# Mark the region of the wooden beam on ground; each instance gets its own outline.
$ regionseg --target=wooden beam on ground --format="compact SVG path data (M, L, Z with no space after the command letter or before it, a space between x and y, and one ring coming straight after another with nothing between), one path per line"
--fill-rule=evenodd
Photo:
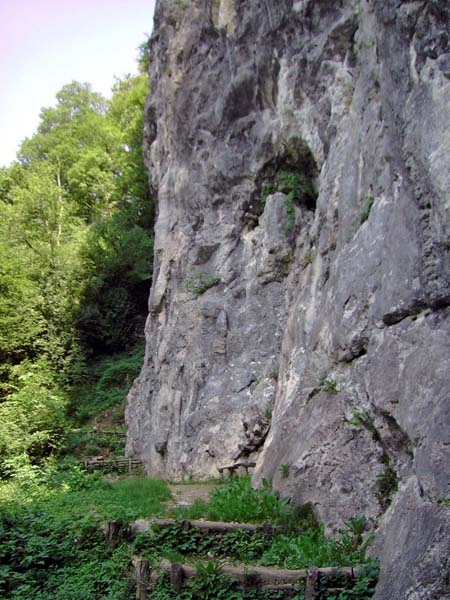
M268 524L231 523L200 520L185 520L181 522L174 519L157 519L153 520L138 520L131 524L130 528L132 532L143 533L150 530L154 526L161 528L177 525L186 530L192 528L203 530L216 533L223 533L241 531L255 532L262 531L267 536L271 537L274 533L283 531L282 526L272 526Z
M317 581L319 576L326 578L337 575L344 575L350 578L356 577L359 571L360 567L340 567L338 568L330 567L294 570L255 566L238 567L231 565L223 565L220 570L222 574L226 575L244 584L248 578L250 573L260 585L277 585L296 584L301 580L306 580L310 582L310 587ZM183 564L181 567L183 575L183 579L187 580L191 579L197 575L197 569L191 565ZM171 572L172 564L167 560L163 560L160 564L161 568L166 571Z

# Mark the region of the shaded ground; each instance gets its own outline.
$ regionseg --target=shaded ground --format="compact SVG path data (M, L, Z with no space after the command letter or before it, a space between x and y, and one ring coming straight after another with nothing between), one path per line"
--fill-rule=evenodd
M168 508L185 507L191 506L195 501L200 500L207 501L211 493L219 484L212 482L214 483L177 484L169 484L169 488L172 494L172 499L167 502L166 507Z

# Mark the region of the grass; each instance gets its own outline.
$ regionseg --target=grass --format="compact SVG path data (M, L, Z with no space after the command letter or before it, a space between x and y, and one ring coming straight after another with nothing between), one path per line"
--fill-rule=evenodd
M126 600L133 597L131 570L132 547L125 541L113 549L106 547L98 525L104 521L121 519L128 521L162 514L164 510L162 502L171 496L165 481L131 478L108 483L100 475L88 475L74 468L63 471L49 468L45 471L19 473L16 479L0 486L0 598L19 600L95 600L102 598L113 600Z
M214 520L268 522L284 524L284 533L277 533L271 538L266 537L262 531L237 531L215 534L195 528L185 529L182 522L163 528L153 526L152 531L137 536L135 548L139 554L147 557L156 569L161 557L177 563L188 563L198 566L198 577L191 588L185 588L181 596L172 595L168 582L167 576L163 575L152 593L152 600L176 599L195 600L207 598L219 598L248 600L255 599L284 598L283 594L276 596L264 590L238 591L236 584L221 575L220 566L224 561L237 563L251 571L253 565L274 566L292 569L301 569L313 567L367 565L367 572L355 581L350 582L344 578L338 584L346 589L333 596L324 588L317 596L317 600L368 600L372 598L377 577L377 566L365 558L365 550L371 540L370 535L364 533L366 522L364 516L350 520L345 529L335 538L325 536L323 529L311 516L311 512L304 507L293 509L287 500L280 500L267 483L262 490L253 491L247 477L229 481L214 491L209 503L197 503L193 508L174 511L181 518L194 518L203 517ZM298 591L295 600L303 600L302 592Z
M279 566L289 569L300 569L314 567L345 566L362 564L366 561L363 550L355 540L356 538L347 532L342 532L340 539L329 538L325 536L321 527L317 527L300 533L296 535L282 535L275 538L270 547L261 557L260 564L267 566Z
M45 513L65 520L66 518L74 522L81 520L85 522L91 519L93 524L111 519L120 519L131 520L159 515L164 512L163 502L171 498L171 494L165 481L140 477L131 477L111 482L106 481L99 473L87 474L76 467L63 471L53 471L40 481L13 481L1 485L0 514L14 514L23 510Z
M222 598L247 600L276 598L263 591L238 592L235 583L225 579L220 572L220 563L223 559L251 564L275 565L293 568L363 564L367 537L363 534L365 522L363 518L353 519L337 539L327 538L306 507L293 508L287 499L280 499L267 482L261 490L252 490L249 477L229 480L214 491L209 503L198 503L190 509L178 509L174 512L181 518L202 516L212 520L257 522L266 522L283 525L286 532L267 539L262 532L235 531L217 535L194 529L186 530L179 524L137 535L133 541L120 540L114 549L107 547L98 525L111 519L128 521L164 514L163 502L171 497L166 482L136 477L107 482L98 474L86 474L75 468L62 470L50 467L40 471L25 469L14 480L1 485L0 493L0 599L25 600L33 598L41 600L94 600L101 598L112 600L131 600L133 596L131 556L138 554L148 557L155 567L162 556L179 562L214 557L199 567L199 576L190 589L177 596L170 592L164 577L151 594L152 600ZM371 598L369 594L340 596L334 600Z

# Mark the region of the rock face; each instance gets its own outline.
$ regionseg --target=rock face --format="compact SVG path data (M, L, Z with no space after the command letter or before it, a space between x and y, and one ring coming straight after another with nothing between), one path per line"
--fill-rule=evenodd
M155 31L150 42L152 91L146 107L146 158L159 209L156 231L154 281L151 293L145 365L130 394L127 411L129 449L146 461L148 473L176 479L217 475L217 467L238 460L257 460L255 486L265 478L296 502L310 503L331 532L354 515L366 514L376 531L374 550L382 560L376 600L450 599L450 508L437 501L449 496L450 264L450 10L445 2L385 0L191 0L160 0L155 13Z

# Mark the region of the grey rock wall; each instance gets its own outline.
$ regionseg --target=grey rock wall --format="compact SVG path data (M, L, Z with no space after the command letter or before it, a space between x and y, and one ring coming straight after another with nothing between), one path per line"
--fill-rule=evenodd
M146 156L151 183L158 195L154 282L150 297L145 365L130 394L127 411L129 451L142 457L150 474L176 478L215 476L217 467L244 458L257 461L254 485L266 478L296 502L310 503L331 532L357 514L366 514L377 533L373 551L381 557L382 574L376 600L449 599L450 509L437 501L449 496L450 262L450 86L449 9L445 2L384 0L249 0L193 1L159 0L151 44L151 90L146 109ZM292 203L278 177L283 172L302 174L316 189Z

